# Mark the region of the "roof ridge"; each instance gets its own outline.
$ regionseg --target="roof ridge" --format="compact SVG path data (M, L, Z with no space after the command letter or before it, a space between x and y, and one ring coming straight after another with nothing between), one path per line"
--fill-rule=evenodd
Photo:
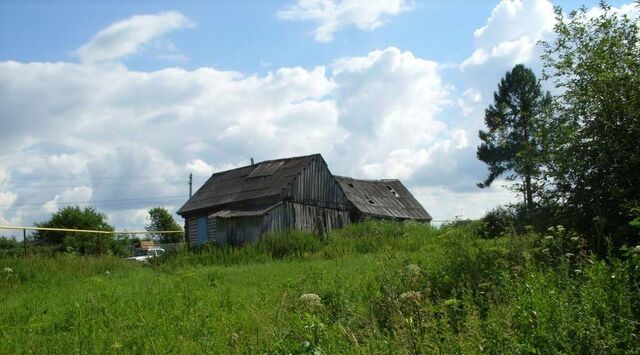
M187 201L178 211L179 214L200 208L208 201L214 204L222 204L223 200L242 199L249 199L249 195L278 196L275 192L284 189L305 169L318 158L322 161L325 161L320 153L315 154L268 160L215 173L210 176L207 180ZM254 170L263 165L269 171L269 175L261 175L251 176ZM215 184L220 184L227 187L222 190ZM272 168L268 165L279 165Z
M237 170L250 167L259 165L263 163L266 163L280 161L285 161L297 159L310 157L313 156L321 156L321 153L313 153L313 154L284 158L279 158L275 159L265 160L251 164L245 165L230 169L215 172L210 176L217 175L223 173Z
M398 181L399 183L400 179L396 178L386 179L364 179L348 177L349 176L334 175L335 178L349 179L351 180L367 182L375 182Z

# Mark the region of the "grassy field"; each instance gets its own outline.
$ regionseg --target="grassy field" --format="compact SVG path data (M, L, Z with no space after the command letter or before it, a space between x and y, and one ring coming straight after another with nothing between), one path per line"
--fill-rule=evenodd
M0 259L0 268L8 268L0 276L0 353L195 353L558 353L640 353L638 342L640 299L638 287L640 259L633 248L624 260L613 259L607 263L584 254L581 239L559 228L544 236L528 235L485 240L476 237L475 224L435 229L412 224L366 223L335 232L323 241L299 232L272 236L245 248L211 248L198 253L175 254L143 266L112 257L83 257L70 254L53 257L11 258Z

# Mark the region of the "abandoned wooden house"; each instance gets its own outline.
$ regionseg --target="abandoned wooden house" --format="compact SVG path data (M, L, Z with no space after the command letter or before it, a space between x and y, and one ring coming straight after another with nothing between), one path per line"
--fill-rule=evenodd
M339 185L331 173L321 155L313 155L267 161L213 174L208 180L187 202L178 212L185 220L185 227L190 245L201 244L205 242L239 244L254 241L262 234L286 229L296 229L314 232L323 232L338 228L350 223L347 200Z
M351 221L354 222L370 219L415 220L422 222L430 222L432 218L423 207L400 181L396 179L368 180L354 179L349 177L335 176L342 189L350 203Z
M262 234L290 229L302 230L321 234L367 218L382 218L402 220L411 219L428 222L432 218L398 180L359 180L333 176L321 154L312 155L266 161L226 171L215 173L204 184L177 212L185 219L185 229L190 247L207 243L239 245L257 240Z

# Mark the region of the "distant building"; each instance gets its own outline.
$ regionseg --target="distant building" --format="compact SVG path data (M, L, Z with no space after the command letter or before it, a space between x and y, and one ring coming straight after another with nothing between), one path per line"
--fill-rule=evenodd
M342 177L333 177L320 153L312 155L266 161L222 172L214 173L208 180L177 212L185 219L185 229L190 247L208 242L218 244L231 244L238 245L257 240L262 234L289 229L297 229L322 234L366 218L380 218L402 220L412 219L427 222L431 220L430 216L398 180L358 180Z

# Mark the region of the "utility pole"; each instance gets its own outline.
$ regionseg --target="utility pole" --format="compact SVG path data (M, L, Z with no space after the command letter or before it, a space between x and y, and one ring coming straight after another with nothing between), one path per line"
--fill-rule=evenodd
M26 229L23 229L23 235L24 249L24 253L25 257L28 256L28 244L26 234Z
M193 197L192 196L192 183L193 179L192 179L193 177L191 172L189 175L189 198Z

